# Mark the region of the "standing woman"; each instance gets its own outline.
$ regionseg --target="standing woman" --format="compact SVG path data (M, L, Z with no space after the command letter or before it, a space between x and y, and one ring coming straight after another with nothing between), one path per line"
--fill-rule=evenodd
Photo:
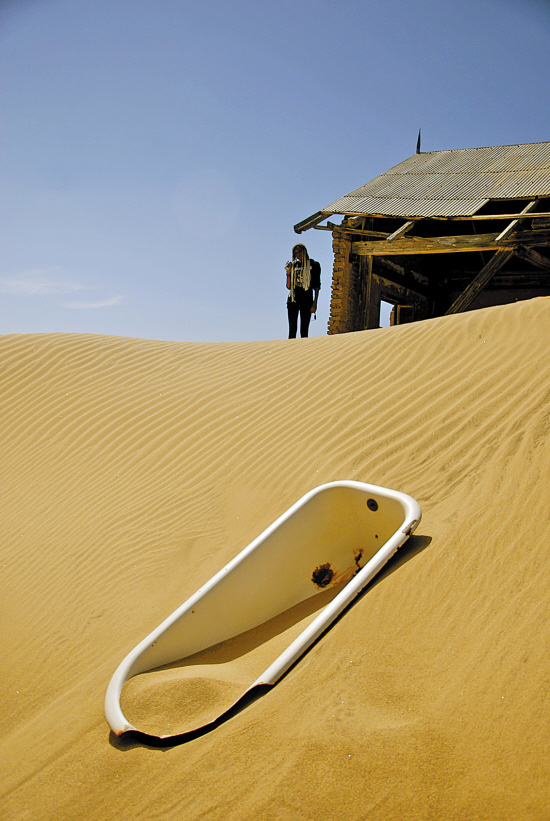
M321 268L319 263L309 257L306 247L302 244L296 244L292 252L292 262L286 262L286 285L290 293L288 297L287 304L289 327L289 338L296 338L297 331L298 315L300 315L300 334L302 338L307 337L311 314L316 312L318 295L321 285L320 280Z

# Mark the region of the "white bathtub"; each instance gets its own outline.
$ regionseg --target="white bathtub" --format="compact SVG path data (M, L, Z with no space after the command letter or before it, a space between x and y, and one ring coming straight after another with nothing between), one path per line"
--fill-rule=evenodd
M421 508L413 498L403 493L355 481L337 481L314 488L299 500L134 648L120 664L110 681L105 698L105 715L112 730L116 735L139 730L127 721L120 707L120 695L125 682L136 675L189 656L259 625L310 597L337 584L345 586L303 631L248 688L247 692L263 685L273 685L321 634L383 566L415 529L421 518Z

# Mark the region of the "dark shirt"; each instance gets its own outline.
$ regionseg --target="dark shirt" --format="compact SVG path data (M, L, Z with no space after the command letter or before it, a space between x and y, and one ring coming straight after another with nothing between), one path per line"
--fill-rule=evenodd
M319 291L321 287L320 274L321 276L321 265L316 261L310 258L310 289L305 289L300 285L301 281L302 261L294 259L293 263L295 282L294 293L297 301L302 302L308 299L312 303L314 299L314 291ZM290 295L288 299L290 300Z

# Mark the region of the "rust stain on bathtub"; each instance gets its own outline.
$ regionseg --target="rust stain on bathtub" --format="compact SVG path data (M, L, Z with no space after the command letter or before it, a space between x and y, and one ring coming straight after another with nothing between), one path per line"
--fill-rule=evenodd
M313 572L312 577L312 581L318 588L323 589L329 585L333 579L335 575L330 563L326 563L318 566Z

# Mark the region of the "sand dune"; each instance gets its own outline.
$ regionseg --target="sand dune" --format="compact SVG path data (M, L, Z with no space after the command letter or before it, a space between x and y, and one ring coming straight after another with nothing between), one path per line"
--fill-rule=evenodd
M29 335L0 337L1 493L2 766L0 812L4 819L282 819L290 821L377 819L550 819L549 615L550 299L543 298L394 328L314 339L233 344L191 344L79 335ZM225 563L309 489L329 480L350 478L387 486L411 494L423 507L421 527L376 582L271 692L207 736L166 751L113 743L103 716L103 697L111 674L127 652ZM139 678L127 685L136 713L152 723L185 721L191 711L216 709L282 641L278 626L223 649L215 664L204 656L190 677L187 667Z

